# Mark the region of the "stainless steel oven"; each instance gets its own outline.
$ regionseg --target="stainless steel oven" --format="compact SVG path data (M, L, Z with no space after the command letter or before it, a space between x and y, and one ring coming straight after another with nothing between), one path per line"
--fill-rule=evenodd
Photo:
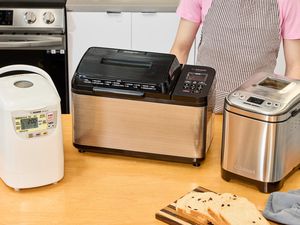
M65 0L47 1L21 1L0 1L0 67L18 64L25 64L39 67L46 71L51 77L59 93L61 100L62 113L69 113L69 98L68 77L66 36L65 7Z

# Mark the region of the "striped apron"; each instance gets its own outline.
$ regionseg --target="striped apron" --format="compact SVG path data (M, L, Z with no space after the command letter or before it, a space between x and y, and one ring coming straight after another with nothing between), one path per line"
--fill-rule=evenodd
M277 0L213 0L210 8L205 18L202 29L201 40L198 48L197 65L210 66L216 70L216 104L214 108L214 113L222 113L224 105L224 98L232 91L238 87L244 82L253 74L260 71L269 72L273 72L276 65L276 61L280 45L280 36L279 13Z

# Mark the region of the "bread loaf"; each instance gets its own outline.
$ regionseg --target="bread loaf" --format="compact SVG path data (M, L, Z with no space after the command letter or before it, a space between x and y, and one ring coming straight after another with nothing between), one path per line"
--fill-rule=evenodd
M178 214L200 225L268 225L270 224L267 221L257 209L254 204L245 198L236 196L236 195L230 193L218 194L211 192L199 192L193 191L179 199L176 203L176 210Z

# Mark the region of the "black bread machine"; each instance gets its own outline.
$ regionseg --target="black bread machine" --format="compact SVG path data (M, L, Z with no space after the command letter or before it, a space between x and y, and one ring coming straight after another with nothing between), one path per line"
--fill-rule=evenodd
M158 53L117 49L96 47L88 49L80 61L72 81L72 87L73 143L81 152L87 151L118 154L174 161L189 162L198 165L205 156L212 139L212 126L213 122L212 107L214 103L213 87L215 73L214 69L208 67L187 65L181 66L174 55Z

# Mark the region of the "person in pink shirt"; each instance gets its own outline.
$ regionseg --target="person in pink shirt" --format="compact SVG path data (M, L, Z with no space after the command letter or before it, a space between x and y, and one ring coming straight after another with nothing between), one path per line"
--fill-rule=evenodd
M197 64L205 66L210 66L216 70L216 104L214 112L219 113L223 111L224 98L232 91L239 86L253 74L261 71L273 73L276 63L281 40L283 43L286 66L285 76L295 79L300 79L300 0L181 0L176 13L181 17L177 33L172 48L170 52L176 55L181 64L185 64L192 45L199 28L202 24L201 35L201 40L198 47Z

